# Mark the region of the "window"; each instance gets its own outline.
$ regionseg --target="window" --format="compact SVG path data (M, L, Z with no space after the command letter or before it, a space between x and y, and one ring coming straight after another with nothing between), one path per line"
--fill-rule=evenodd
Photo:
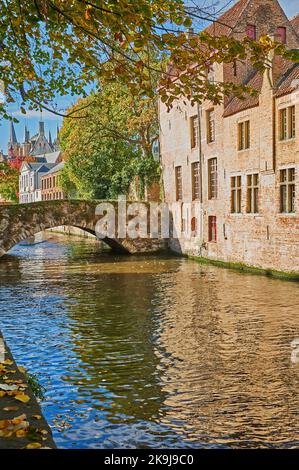
M256 26L252 24L248 24L247 27L247 35L250 39L255 40L256 40L257 36L256 31Z
M207 131L207 142L210 143L215 141L215 116L214 109L213 109L206 112Z
M285 140L293 138L295 138L296 132L295 106L291 106L280 110L279 122L280 124L280 140Z
M208 199L216 199L217 197L217 158L213 158L208 160Z
M209 242L216 242L217 240L217 221L216 216L210 216L208 217L209 235Z
M249 148L250 146L250 121L248 120L238 124L238 150L244 150Z
M293 168L286 169L280 170L280 213L295 213L295 169Z
M231 212L234 213L241 213L241 197L242 193L241 182L241 176L233 176L235 177L231 177Z
M247 175L247 213L258 213L258 205L259 183L259 175L257 174L250 174L252 175Z
M286 140L287 138L287 108L286 108L280 111L280 140Z
M192 163L191 167L192 177L192 200L200 200L200 166L199 162L194 162L196 163Z
M286 39L286 27L278 27L277 29L277 33L280 37L280 41L282 44L286 44L287 40Z
M178 201L182 200L183 195L182 192L182 168L183 167L179 166L175 168L175 172L176 188L176 200Z
M191 136L191 147L192 149L197 147L198 145L199 127L198 116L194 116L190 118Z

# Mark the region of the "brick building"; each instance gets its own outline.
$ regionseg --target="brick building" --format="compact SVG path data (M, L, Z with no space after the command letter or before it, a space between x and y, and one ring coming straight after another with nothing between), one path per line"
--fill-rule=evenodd
M191 210L183 213L182 228L193 226L192 205L199 203L201 207L197 236L191 239L184 235L172 241L172 248L177 251L228 262L238 262L267 269L299 272L299 65L274 58L270 76L255 71L249 62L213 66L209 79L249 84L259 92L257 97L251 97L242 101L233 97L218 106L206 101L193 107L181 99L168 114L165 105L160 102L160 140L163 171L165 200L170 203L177 202L190 203ZM208 27L209 34L234 36L240 39L246 35L255 38L268 34L285 43L287 47L299 49L299 16L289 20L276 0L240 0L220 18L220 22Z
M42 200L54 200L65 199L65 195L62 190L60 184L60 173L64 166L64 162L60 162L60 163L56 165L41 178L41 196Z

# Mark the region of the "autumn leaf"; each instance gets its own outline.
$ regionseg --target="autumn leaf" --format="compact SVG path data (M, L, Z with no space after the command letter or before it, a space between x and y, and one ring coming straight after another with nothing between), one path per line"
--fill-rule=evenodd
M85 19L87 20L91 20L91 13L92 7L88 5L85 11Z
M23 414L19 416L12 419L2 420L0 422L0 437L5 437L7 438L13 436L20 437L24 437L27 435L29 428L29 423L25 414Z
M18 390L19 387L16 385L10 385L4 384L0 384L0 389L6 391L13 391Z
M41 420L42 418L42 416L40 415L33 415L32 417L37 420Z
M8 365L12 365L15 363L11 360L7 359L3 362L3 364Z
M31 398L27 395L23 393L19 393L15 395L15 399L22 402L23 403L27 403L30 399Z
M42 444L37 442L32 442L34 443L30 443L26 445L25 449L40 449L42 446Z

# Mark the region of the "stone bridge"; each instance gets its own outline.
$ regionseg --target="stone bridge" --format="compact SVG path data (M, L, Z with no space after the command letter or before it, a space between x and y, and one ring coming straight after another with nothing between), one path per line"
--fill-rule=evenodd
M115 212L115 225L116 229L113 237L106 237L102 240L115 251L123 253L148 253L155 252L167 249L167 241L159 238L142 237L130 238L125 235L118 236L118 201L91 201L69 200L63 200L61 201L48 201L18 205L10 205L0 206L0 257L20 242L33 236L37 233L47 229L63 225L67 225L79 228L92 234L96 235L96 224L103 217L100 215L96 215L96 207L101 203L108 203L113 205ZM149 214L149 203L143 203L148 213ZM131 202L125 202L125 211ZM149 223L149 215L147 217L147 223Z

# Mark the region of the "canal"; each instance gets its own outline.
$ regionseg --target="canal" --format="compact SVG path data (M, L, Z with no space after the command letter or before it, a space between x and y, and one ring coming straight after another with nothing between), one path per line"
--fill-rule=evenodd
M46 391L42 406L44 414L52 428L57 446L64 448L99 448L204 447L208 448L299 447L299 366L291 361L291 342L299 336L299 284L200 265L196 262L174 257L120 257L101 251L97 242L59 237L29 248L18 246L0 261L0 327L17 361L38 376Z

